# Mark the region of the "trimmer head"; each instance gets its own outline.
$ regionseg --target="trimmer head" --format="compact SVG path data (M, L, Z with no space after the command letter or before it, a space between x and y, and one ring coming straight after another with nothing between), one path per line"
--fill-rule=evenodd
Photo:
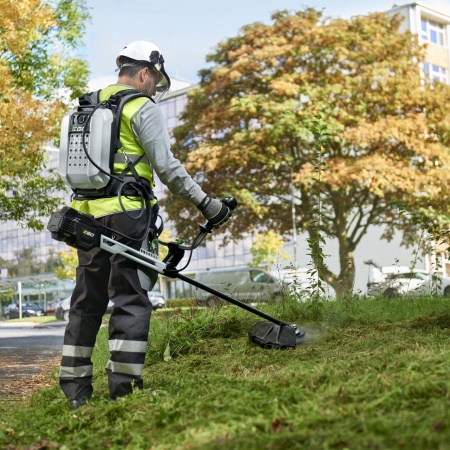
M301 344L305 333L297 329L296 325L285 324L281 325L270 322L258 322L253 326L249 332L249 337L251 341L266 349L280 349L295 348L297 344Z

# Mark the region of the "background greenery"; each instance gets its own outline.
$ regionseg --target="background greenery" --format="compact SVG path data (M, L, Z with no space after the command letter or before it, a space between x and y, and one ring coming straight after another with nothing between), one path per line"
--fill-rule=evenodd
M49 216L61 203L60 194L64 186L56 170L48 167L47 147L52 143L58 144L60 122L64 114L69 110L68 103L87 90L88 66L78 53L83 44L83 34L90 14L84 0L54 0L50 1L32 0L2 0L0 21L0 220L15 220L18 224L35 229L43 229L42 216Z

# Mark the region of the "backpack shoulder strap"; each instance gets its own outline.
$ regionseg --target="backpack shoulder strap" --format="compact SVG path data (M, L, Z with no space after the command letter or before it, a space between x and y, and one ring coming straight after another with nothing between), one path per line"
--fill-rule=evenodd
M114 130L115 142L115 152L123 146L120 142L120 128L122 115L125 104L134 99L142 97L145 97L153 101L150 97L135 89L125 89L127 90L122 90L110 96L108 100L111 109L115 115L116 119L116 129Z
M143 97L147 98L153 101L149 96L135 89L125 89L127 90L122 90L114 94L109 97L108 102L110 104L111 108L116 115L121 116L125 104L132 100L136 98Z

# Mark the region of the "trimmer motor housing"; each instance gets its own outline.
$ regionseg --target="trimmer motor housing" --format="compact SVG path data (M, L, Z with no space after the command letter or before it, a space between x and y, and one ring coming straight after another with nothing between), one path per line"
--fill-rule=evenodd
M103 228L96 220L93 216L81 213L71 208L66 206L58 212L53 213L48 224L47 228L51 233L53 239L67 243L70 246L87 251L93 248L100 246L100 239L102 234Z

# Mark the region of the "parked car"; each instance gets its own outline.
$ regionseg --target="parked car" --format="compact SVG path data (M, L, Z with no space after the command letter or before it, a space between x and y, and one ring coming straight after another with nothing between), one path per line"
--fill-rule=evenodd
M450 278L434 274L430 274L428 271L417 269L413 270L405 266L391 266L381 267L370 262L371 267L369 271L369 280L368 284L367 295L372 296L378 296L395 297L407 295L410 296L415 296L436 294L450 297Z
M68 317L71 297L68 297L67 299L61 300L56 304L55 311L55 317L58 319L68 321Z
M148 297L154 309L163 308L167 307L166 306L166 301L163 295L158 291L149 291L148 293Z
M55 309L58 302L57 300L51 300L53 301L49 301L46 306L46 310L47 314L50 314L55 312Z
M22 304L22 317L33 317L46 316L47 314L45 310L33 304L29 303L24 303L26 304ZM5 310L5 316L6 320L20 318L19 304L15 303L9 305Z
M69 297L65 299L60 301L56 304L55 313L55 317L62 320L68 321L69 319L69 315L70 303L71 297ZM110 314L112 310L113 304L111 301L109 301L106 312L108 314Z
M274 277L267 272L261 269L246 267L229 268L202 270L196 272L195 277L196 281L222 293L229 295L243 302L252 302L274 300L276 301L281 299L285 290L288 288L288 284ZM194 294L199 304L203 304L211 306L225 301L201 289L196 289Z
M299 301L305 301L318 294L322 297L328 299L332 299L336 297L334 289L329 284L322 280L319 289L318 284L319 279L317 272L311 272L311 270L306 268L301 268L299 269L288 269L282 270L277 274L284 282L288 284L289 288Z
M67 321L69 320L69 313L71 296L65 299L57 303L55 310L55 317ZM154 308L162 308L166 306L166 302L162 294L156 291L148 291L148 296ZM114 305L112 301L109 301L106 312L106 314L110 314Z

